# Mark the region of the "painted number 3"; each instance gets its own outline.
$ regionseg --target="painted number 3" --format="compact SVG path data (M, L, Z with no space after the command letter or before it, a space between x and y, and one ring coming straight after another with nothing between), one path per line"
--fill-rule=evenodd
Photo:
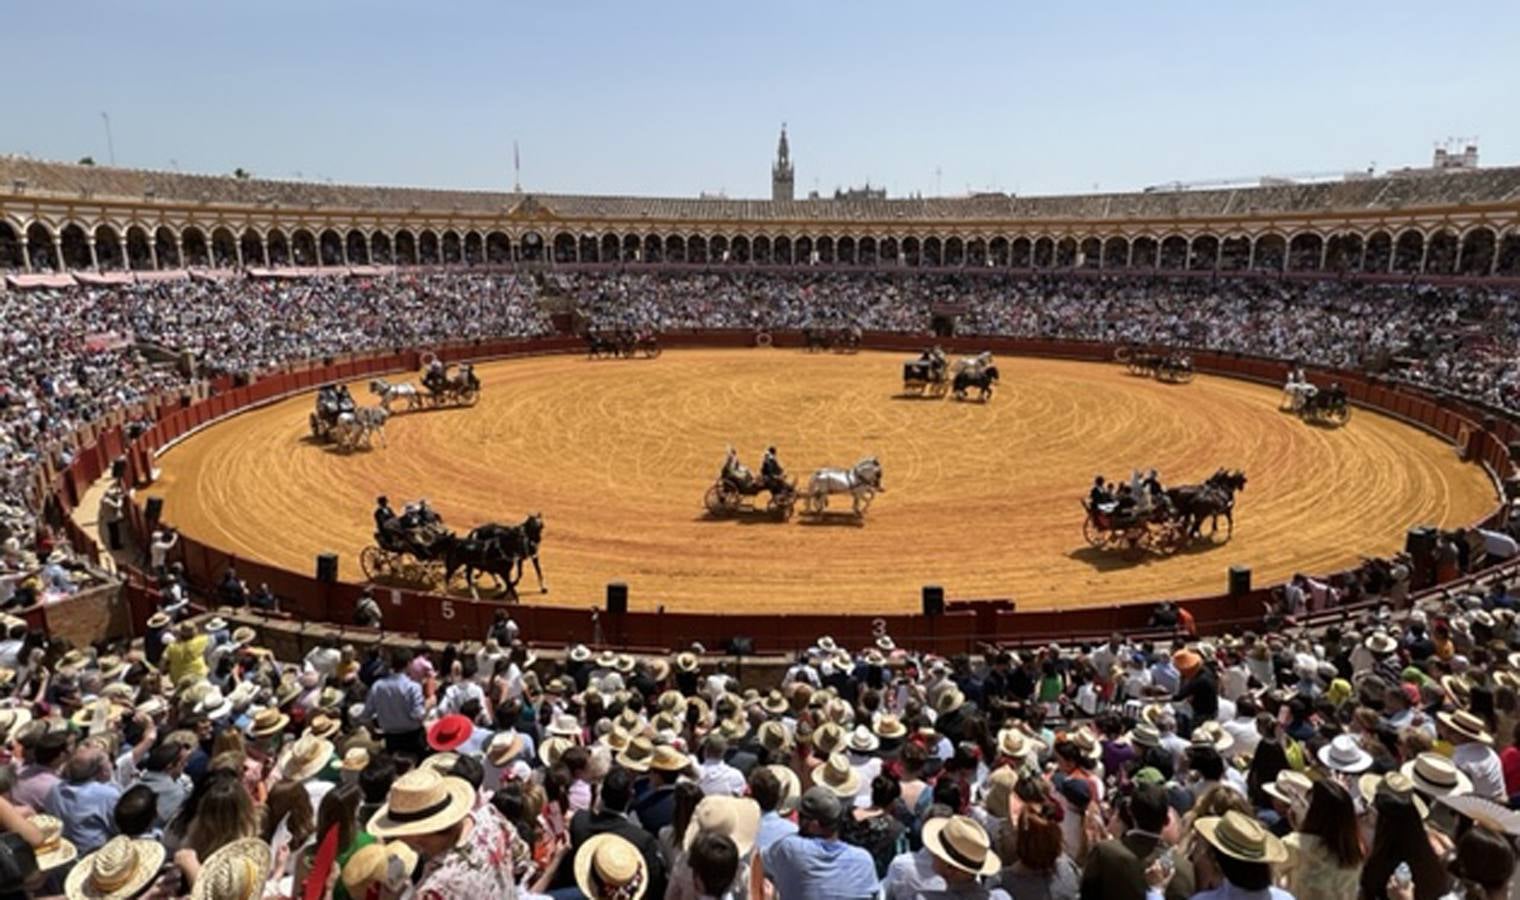
M455 616L455 612L451 601L446 600L441 602L440 607L440 612L443 619L448 620L452 620Z
M885 620L881 618L872 619L872 636L878 638L885 636L887 632L887 628Z

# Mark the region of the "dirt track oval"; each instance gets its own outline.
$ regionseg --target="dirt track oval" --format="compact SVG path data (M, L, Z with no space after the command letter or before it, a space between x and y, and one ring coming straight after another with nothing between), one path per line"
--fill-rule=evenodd
M1205 375L1185 386L1132 377L1117 365L1001 357L1002 382L990 404L898 399L903 354L838 355L767 349L668 351L657 360L589 361L579 356L546 356L479 365L484 395L476 407L396 416L387 428L389 447L343 456L306 440L310 394L241 415L183 441L160 459L167 518L191 536L234 553L307 572L319 551L337 551L344 580L362 580L357 556L371 541L373 499L387 493L394 505L425 496L457 530L485 521L515 522L533 510L547 517L542 557L551 592L544 603L599 605L606 581L628 581L632 607L691 611L905 611L916 609L922 584L942 583L952 598L1015 598L1023 610L1220 593L1231 564L1250 565L1258 584L1354 565L1359 555L1395 551L1412 523L1469 524L1494 504L1494 489L1480 467L1459 462L1448 444L1403 423L1359 409L1343 430L1314 428L1277 409L1279 392L1269 387ZM1087 548L1080 502L1096 472L1117 478L1154 465L1167 483L1201 480L1220 465L1245 470L1250 482L1238 499L1234 540L1162 558L1131 559ZM860 526L846 518L779 524L763 517L711 521L701 503L731 442L752 468L770 443L800 483L819 465L848 466L869 453L881 458L885 488ZM366 384L353 385L355 397L371 403Z

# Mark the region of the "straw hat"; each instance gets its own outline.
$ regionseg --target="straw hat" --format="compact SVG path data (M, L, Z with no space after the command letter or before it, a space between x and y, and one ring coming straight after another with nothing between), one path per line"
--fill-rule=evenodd
M513 730L495 734L486 748L485 757L493 765L499 768L505 766L517 758L522 752L525 743L522 735Z
M19 732L21 728L32 720L31 712L22 706L13 708L0 709L0 743L8 741L11 735Z
M741 859L745 857L754 846L758 835L761 815L760 807L753 799L712 795L703 798L698 804L688 825L683 840L683 847L689 852L693 843L701 834L716 834L728 837L734 841Z
M167 613L160 611L151 615L146 622L146 626L150 629L161 629L169 626L172 620Z
M1472 713L1465 710L1454 712L1438 712L1437 717L1439 723L1459 735L1471 741L1489 745L1493 744L1493 738L1488 732L1482 719Z
M317 738L326 739L332 738L341 729L341 722L322 714L317 714L312 719L308 727L308 733Z
M367 830L376 837L385 838L431 834L450 828L471 813L476 791L463 779L443 775L431 768L422 767L403 774L393 783L386 803L369 821Z
M850 751L862 754L872 753L880 748L880 740L874 732L863 724L858 726L851 732L847 746Z
M231 638L231 644L233 648L240 648L248 645L254 642L257 638L257 633L254 628L247 626L239 626L232 631Z
M617 654L610 650L604 650L596 657L595 664L596 668L612 670L616 668L617 662Z
M663 772L683 772L691 768L691 761L686 755L670 745L660 745L655 747L654 753L650 762L650 769Z
M1314 783L1307 775L1292 769L1284 769L1277 774L1275 781L1262 785L1262 790L1275 799L1290 806L1306 803Z
M351 772L359 772L367 768L370 762L370 753L365 747L353 747L344 753L340 766L343 770Z
M639 736L629 741L625 749L618 753L615 758L616 763L621 767L634 772L643 773L648 771L655 754L655 748L652 742L647 737Z
M825 787L838 796L852 799L859 793L860 783L860 775L850 764L848 758L840 753L834 753L828 757L826 761L815 766L812 772L813 784Z
M1362 776L1357 783L1358 790L1367 804L1373 804L1377 795L1385 794L1412 802L1422 820L1428 815L1428 807L1416 791L1412 781L1401 772L1396 771L1380 776L1369 773Z
M1362 772L1371 766L1373 760L1370 754L1359 745L1354 737L1342 734L1336 737L1328 744L1319 749L1318 754L1320 761L1327 767L1336 771L1353 774Z
M1221 817L1203 817L1194 822L1194 827L1209 843L1226 856L1247 862L1262 863L1281 863L1287 860L1286 846L1257 820L1240 812L1231 810Z
M1138 747L1161 748L1161 736L1159 730L1151 723L1141 721L1129 733L1128 737L1131 744Z
M559 736L551 736L544 739L538 746L538 754L541 762L547 767L552 767L564 752L574 746L576 743L567 738Z
M962 707L965 703L965 696L957 687L949 686L943 690L935 703L935 711L941 715L947 714Z
M392 859L396 860L401 870L408 875L414 870L419 856L406 844L400 840L387 843L378 841L366 845L353 853L341 869L342 882L350 897L364 897L371 885L386 881Z
M997 739L998 750L1001 755L1016 758L1024 757L1034 750L1032 741L1021 730L1009 728L999 732Z
M226 630L228 627L226 620L219 616L215 616L204 623L204 631L211 633Z
M692 673L697 671L700 666L699 660L695 654L689 651L684 651L675 655L675 668L679 671L685 673Z
M1453 764L1450 759L1437 753L1425 752L1401 766L1400 773L1409 780L1414 787L1423 793L1433 797L1461 795L1471 793L1472 789L1470 778Z
M458 714L450 714L439 718L429 729L427 735L427 743L433 750L442 752L455 750L469 740L473 732L473 724L468 717Z
M1193 731L1192 742L1195 746L1211 746L1222 755L1228 752L1233 746L1235 741L1232 735L1225 731L1217 721L1207 721Z
M579 720L573 715L561 714L554 717L546 731L549 735L572 739L579 739L582 735L582 730Z
M271 707L258 710L253 716L247 728L248 733L251 738L262 738L271 736L282 732L290 722L290 717L282 713L276 708Z
M819 638L816 644L816 647L828 654L832 654L838 649L838 645L831 636L825 635Z
M270 846L258 838L245 838L227 844L212 853L204 863L191 891L191 900L225 900L229 898L260 897L272 863Z
M615 670L623 674L631 674L636 668L636 660L630 654L618 654L615 659Z
M785 725L778 721L770 720L760 724L757 734L759 744L773 755L786 753L792 747L792 739Z
M924 845L936 858L957 869L975 875L983 876L996 874L1001 868L1001 862L990 846L990 841L985 829L973 819L957 815L952 817L932 819L924 824L922 831Z
M645 859L635 846L627 840L615 834L603 833L591 837L576 852L573 865L576 884L589 900L641 900L647 890L649 878Z
M97 715L102 716L106 722L113 722L119 719L123 713L123 709L113 704L106 698L99 698L82 706L74 712L70 719L75 726L81 729L88 729Z
M845 745L847 737L843 728L835 722L825 722L812 731L812 744L818 755L826 756L835 752Z
M329 763L335 752L333 744L327 740L307 734L299 738L285 749L279 758L278 768L288 780L303 781L316 775Z
M778 690L773 689L769 692L761 703L762 710L773 715L784 715L789 709L789 705L784 695Z
M1003 765L993 770L988 776L985 783L986 789L982 804L988 812L1000 819L1010 819L1013 792L1019 779L1018 771L1010 765Z
M568 657L570 661L578 663L586 662L592 658L592 653L586 645L582 644L576 644L569 650Z
M1441 797L1439 802L1450 807L1475 823L1485 827L1492 831L1513 837L1520 836L1520 813L1490 800L1472 795Z
M42 842L33 848L34 853L39 871L48 871L72 863L78 856L77 846L62 837L63 822L51 815L38 814L30 817L30 821L42 834Z
M451 751L445 752L433 753L422 760L419 765L423 767L431 768L443 775L449 775L459 759L459 754Z
M1392 653L1398 648L1398 642L1386 632L1379 630L1370 635L1364 642L1365 647L1374 653L1381 655Z
M765 767L775 775L781 785L781 795L777 805L777 813L783 816L788 815L796 810L801 797L801 784L798 775L790 767L781 765L770 765Z
M65 894L69 900L124 900L137 894L156 878L165 859L165 847L157 841L137 840L124 836L118 836L110 840L98 850L84 857L70 872L65 883Z
M891 740L906 737L907 729L898 716L889 713L880 715L875 722L874 729L876 735L883 739Z

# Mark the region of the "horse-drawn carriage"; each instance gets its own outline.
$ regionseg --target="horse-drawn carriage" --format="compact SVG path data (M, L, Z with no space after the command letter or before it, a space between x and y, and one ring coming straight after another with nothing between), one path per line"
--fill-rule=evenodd
M313 436L317 441L334 443L344 452L373 447L373 439L378 436L383 447L385 443L384 427L389 417L389 412L380 406L358 407L345 386L326 385L318 391L315 410L309 415L309 425Z
M620 328L611 330L587 330L584 335L588 350L588 359L637 358L654 359L660 355L661 349L657 335L653 330Z
M863 339L863 330L857 325L850 324L834 326L808 326L803 328L804 349L808 352L823 352L827 351L850 354L859 353Z
M948 361L940 348L936 347L923 353L917 358L906 361L903 365L903 394L935 398L942 398L950 391L951 383Z
M447 590L456 573L464 572L467 587L474 593L476 572L491 574L501 592L514 596L526 561L532 561L541 592L547 592L538 557L538 548L543 532L542 514L529 515L520 525L509 526L490 523L479 526L462 537L443 527L442 519L423 503L379 527L373 536L375 544L360 551L360 566L369 581L402 582L429 588L438 587Z
M1100 549L1150 552L1164 555L1176 552L1201 535L1201 524L1206 518L1211 523L1210 538L1216 534L1218 518L1225 517L1227 525L1226 541L1232 536L1234 497L1247 483L1243 472L1219 469L1202 484L1174 487L1150 497L1150 503L1141 503L1133 490L1111 502L1095 503L1093 498L1083 499L1082 505L1086 515L1083 526L1084 537L1091 546Z
M802 497L805 514L816 517L824 516L828 509L828 496L835 494L850 494L852 502L851 514L858 520L862 520L876 494L885 491L882 481L882 468L880 462L873 456L862 459L850 469L832 468L823 468L816 471L809 480L808 486Z
M359 556L361 568L369 581L391 580L430 586L442 580L446 552L453 544L454 534L443 527L442 518L423 501L377 528L373 535L374 545L362 549Z
M734 468L726 466L704 496L704 505L710 515L717 517L757 511L754 499L762 493L768 494L764 512L783 521L791 518L798 495L793 480L758 478L742 467Z
M1298 414L1305 422L1343 427L1349 421L1351 414L1351 403L1344 388L1337 382L1325 388L1303 393L1297 407Z
M1125 365L1129 373L1141 377L1150 377L1162 382L1183 384L1193 381L1194 371L1191 356L1185 353L1174 351L1159 353L1136 346L1126 346L1115 350L1115 359Z
M427 392L425 402L433 408L448 405L463 406L472 406L479 401L481 385L470 363L461 363L456 367L445 363L429 352L421 358L423 375L421 381Z
M319 441L326 442L334 439L334 432L340 416L346 413L351 414L355 411L356 405L346 386L329 384L321 387L318 391L314 410L308 418L312 436Z
M1195 376L1191 356L1183 353L1169 353L1162 357L1155 367L1154 376L1156 380L1169 383L1184 384L1191 382Z
M1142 551L1165 555L1179 549L1186 535L1183 520L1166 504L1155 504L1147 510L1094 507L1091 501L1084 499L1082 505L1087 514L1083 526L1083 536L1092 547L1102 550Z

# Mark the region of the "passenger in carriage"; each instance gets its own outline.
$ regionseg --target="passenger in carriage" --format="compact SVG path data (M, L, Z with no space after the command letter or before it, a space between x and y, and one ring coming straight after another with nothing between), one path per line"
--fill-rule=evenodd
M770 490L785 486L784 470L778 459L775 446L769 446L762 457L761 472L762 483Z
M1108 487L1103 476L1099 475L1095 477L1094 484L1089 493L1089 503L1094 511L1106 514L1113 513L1115 506L1115 499Z

